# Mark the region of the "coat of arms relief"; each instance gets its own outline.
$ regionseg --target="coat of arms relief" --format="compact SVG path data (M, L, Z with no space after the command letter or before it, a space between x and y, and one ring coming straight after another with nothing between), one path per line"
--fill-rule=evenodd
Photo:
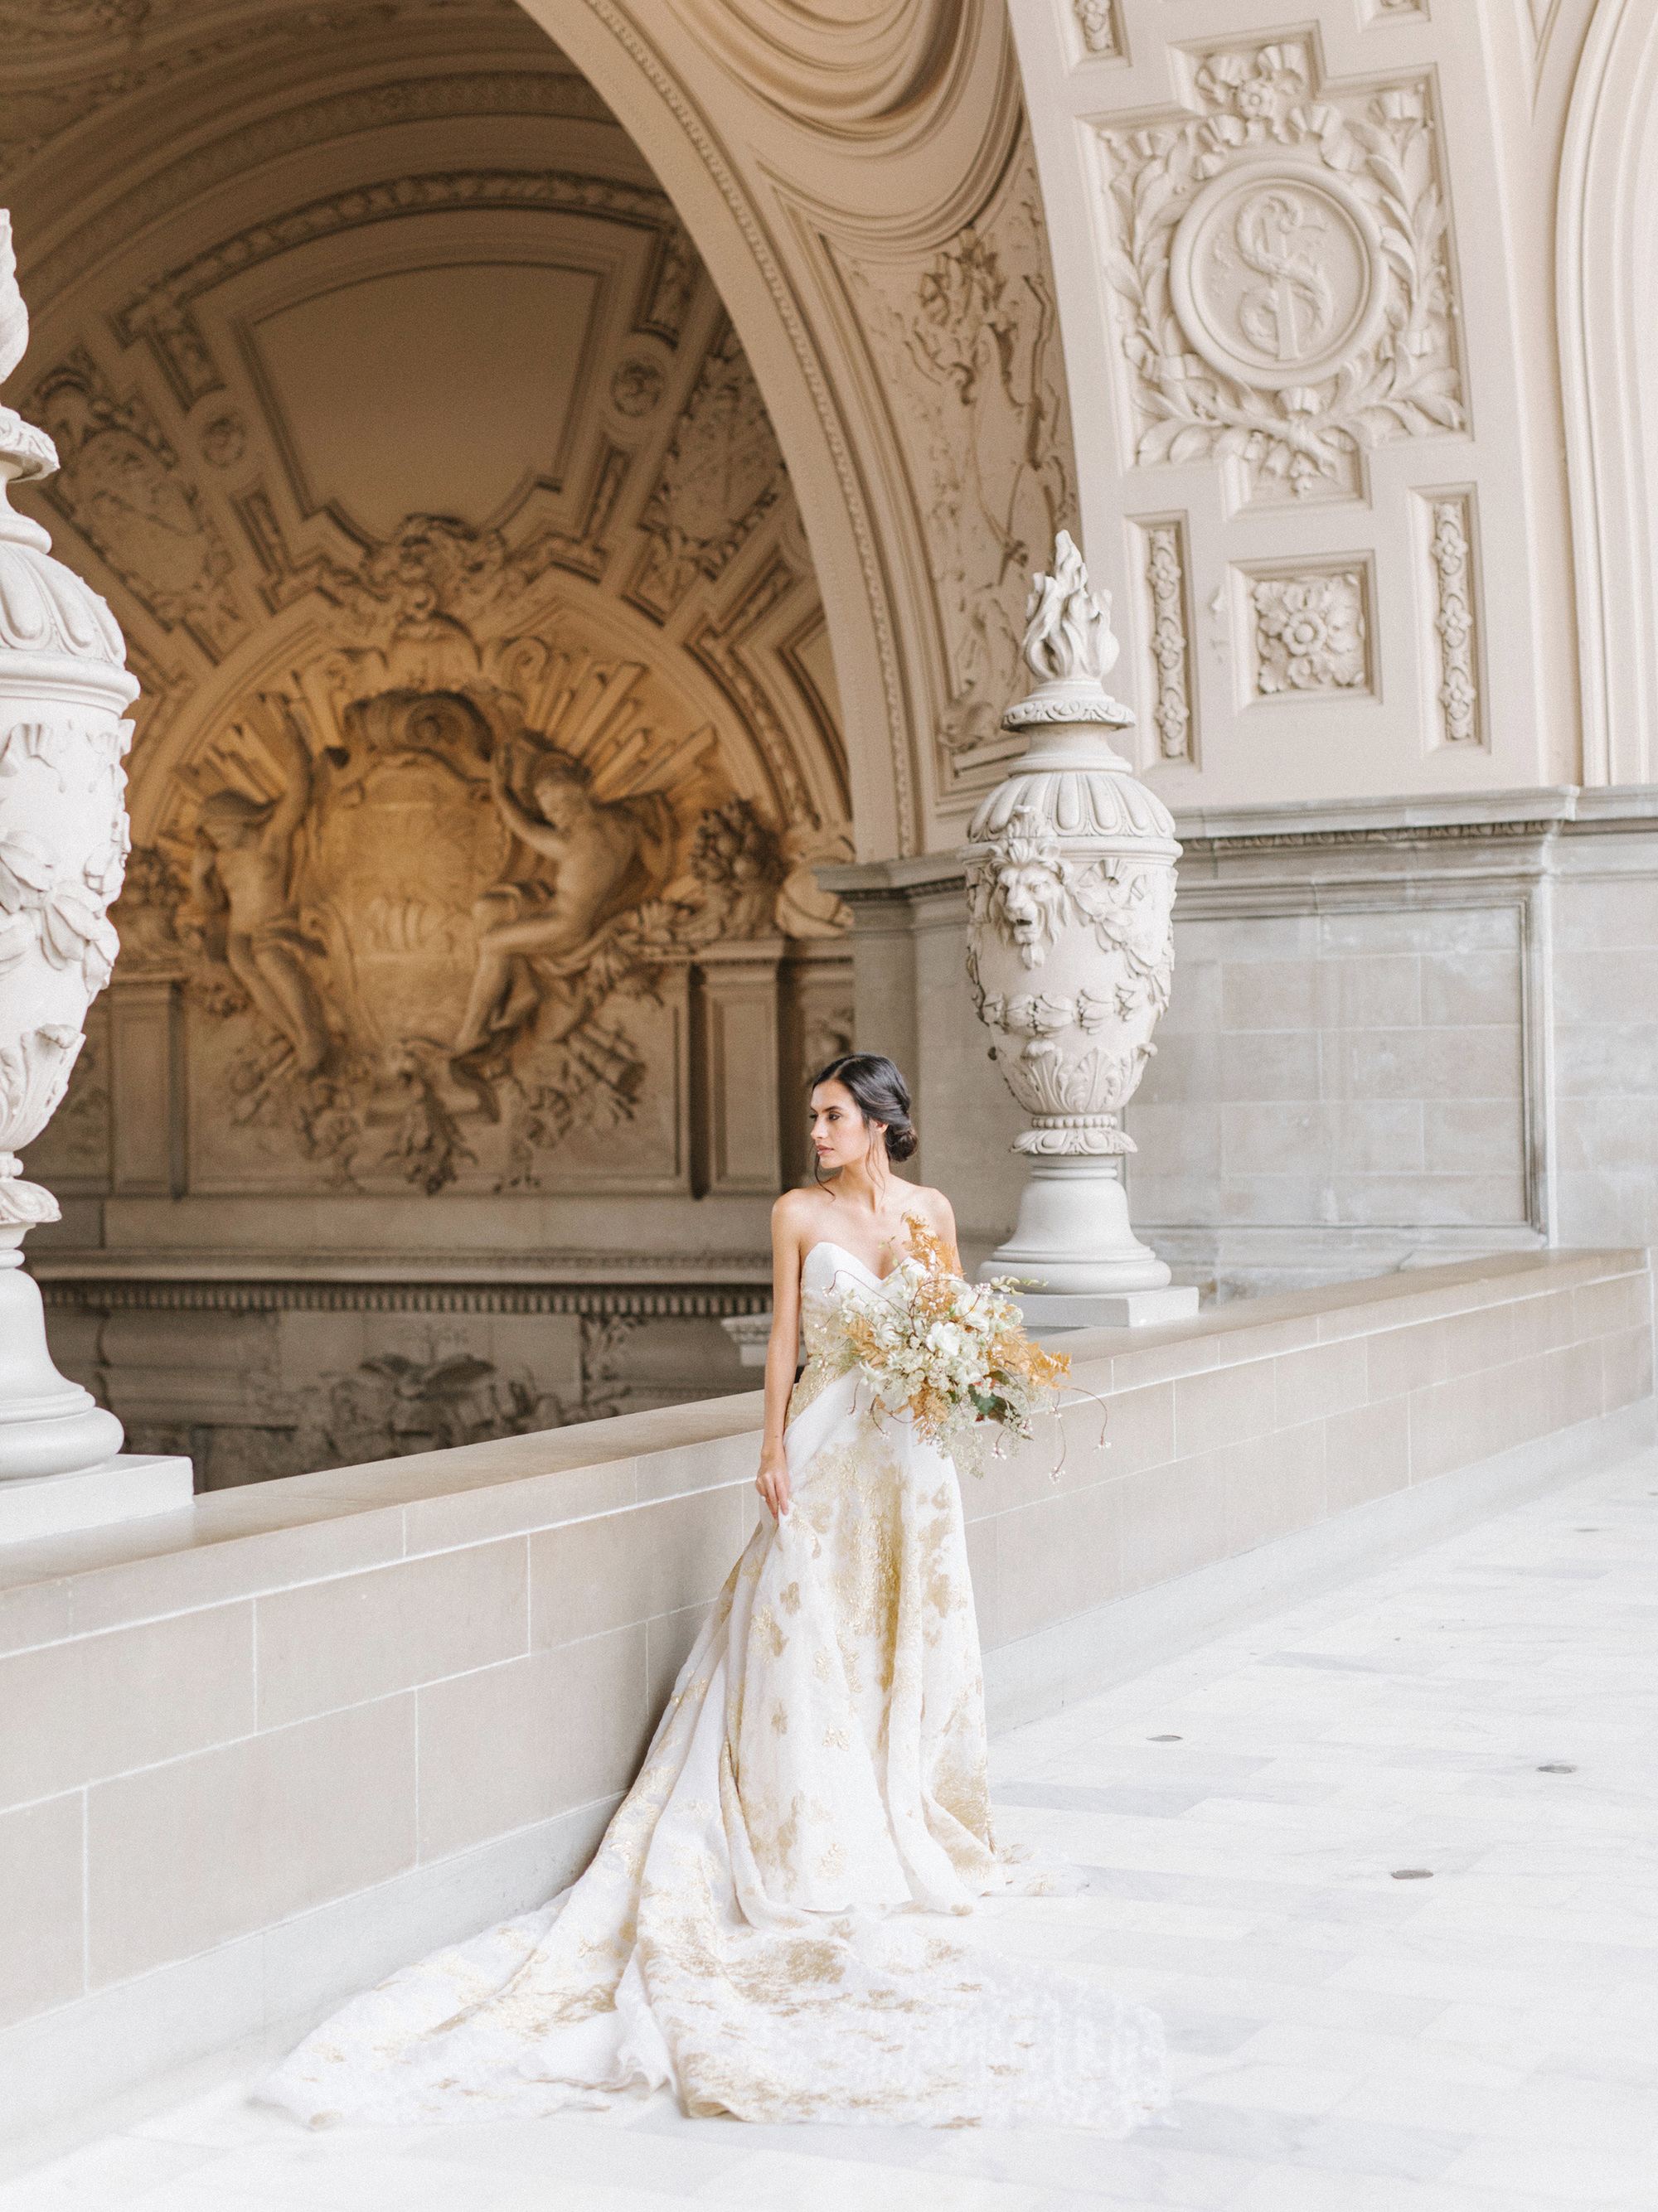
M415 516L361 568L316 578L336 617L290 678L244 697L229 725L180 771L164 832L136 866L123 910L127 972L169 970L184 976L195 1067L215 1103L198 1121L192 1182L228 1188L253 1173L363 1190L535 1188L552 1168L605 1170L604 1132L630 1122L629 1157L673 1181L688 971L700 947L772 933L789 872L778 831L735 785L713 724L699 724L650 667L596 647L569 607L545 591L534 556L454 521Z

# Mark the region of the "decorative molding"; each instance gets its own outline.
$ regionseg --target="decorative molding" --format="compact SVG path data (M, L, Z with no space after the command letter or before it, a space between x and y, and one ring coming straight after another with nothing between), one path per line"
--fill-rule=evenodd
M1425 23L1430 19L1427 0L1359 0L1361 28L1368 29L1383 25L1405 23Z
M1097 126L1112 248L1106 258L1138 466L1217 459L1240 465L1248 498L1268 500L1352 491L1357 456L1381 443L1466 429L1448 234L1431 77L1420 73L1350 92L1321 82L1310 42L1284 40L1175 51L1188 106L1135 127Z
M1149 649L1154 669L1156 702L1150 716L1157 732L1160 760L1195 762L1197 754L1186 528L1183 518L1170 518L1137 524L1150 609Z
M784 495L788 477L767 410L734 329L725 321L715 337L664 459L661 477L638 520L649 543L630 596L660 621L673 613L698 575L716 581L763 518Z
M53 438L61 466L43 495L88 543L164 630L184 628L211 661L220 661L246 635L248 623L230 586L232 557L198 490L139 393L119 402L88 349L77 345L60 364L38 380L30 392L30 410Z
M658 235L657 259L639 329L676 346L701 265L664 194L614 180L559 170L457 170L398 177L324 196L222 240L190 260L149 279L115 311L111 320L124 346L145 337L183 408L223 387L223 377L192 313L193 302L231 276L306 243L370 225L430 211L527 209L578 215L649 230Z
M978 216L926 259L882 263L842 245L836 256L899 431L936 588L948 663L948 699L936 726L945 755L960 761L993 738L1018 678L1023 581L1033 561L1076 517L1075 466L1052 276L1034 155L1027 131L1021 129L1006 173Z
M544 68L483 73L449 70L440 59L427 77L402 76L305 100L271 114L256 115L159 168L106 203L31 267L31 281L44 299L54 300L126 242L179 209L252 169L389 123L442 118L448 115L540 113L545 83L571 82L569 74ZM331 21L345 30L361 26L381 46L393 22L419 15L455 20L447 0L365 0L363 4L331 8ZM272 10L286 38L315 41L315 21L282 5ZM245 67L249 58L246 33L240 29L227 35L226 47ZM533 41L542 36L526 21L523 31ZM558 50L545 46L539 50L556 61Z
M1479 681L1473 493L1466 490L1442 493L1417 492L1413 495L1424 520L1434 603L1433 626L1437 637L1440 679L1436 692L1443 743L1463 746L1484 743L1484 712Z
M88 1312L136 1311L247 1313L297 1312L461 1315L578 1315L583 1316L647 1318L720 1317L763 1312L771 1305L771 1285L644 1285L349 1282L131 1280L88 1271L84 1276L48 1272L39 1285L47 1307ZM758 1268L770 1266L765 1255L693 1255L686 1263ZM608 1268L615 1264L613 1255L604 1255L599 1263Z
M248 165L305 144L374 126L455 115L523 115L605 123L614 119L587 81L567 68L483 71L469 70L413 79L394 79L263 118L235 135ZM278 5L259 27L241 22L217 37L146 56L128 51L113 64L77 74L64 73L62 48L52 41L58 71L35 82L0 115L0 180L20 172L58 137L126 100L184 87L193 75L233 59L245 70L258 47L279 51L316 38L317 21ZM407 0L377 0L377 5L329 9L331 31L357 24L383 33L399 19L447 14L440 0L411 7ZM0 46L9 53L16 18L22 10L0 3ZM199 173L206 149L175 167Z
M1116 0L1073 0L1073 9L1086 53L1091 58L1125 58L1125 49L1117 14Z
M1259 834L1208 836L1188 828L1181 828L1182 852L1186 858L1237 856L1257 851L1338 847L1411 847L1425 843L1484 843L1546 839L1570 826L1556 818L1476 823L1410 824L1350 830L1324 829L1305 832L1262 832Z
M1291 697L1370 695L1374 690L1368 565L1349 558L1333 563L1268 572L1240 570L1247 592L1251 663L1249 694L1256 701Z

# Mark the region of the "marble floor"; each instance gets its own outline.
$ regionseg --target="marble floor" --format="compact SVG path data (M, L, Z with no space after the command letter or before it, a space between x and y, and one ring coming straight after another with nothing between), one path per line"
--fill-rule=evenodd
M776 2128L683 2119L664 2098L623 2114L439 2130L360 2130L317 2136L245 2100L247 2061L202 2069L176 2104L0 2185L2 2212L639 2212L700 2202L783 2212L1658 2212L1658 1451L1497 1519L1382 1574L1259 1623L997 1742L995 1774L1003 1831L1089 1867L1088 1893L1004 1905L984 1935L997 1949L1058 1960L1159 2008L1171 2029L1179 2094L1170 2122L1114 2144L1074 2132Z

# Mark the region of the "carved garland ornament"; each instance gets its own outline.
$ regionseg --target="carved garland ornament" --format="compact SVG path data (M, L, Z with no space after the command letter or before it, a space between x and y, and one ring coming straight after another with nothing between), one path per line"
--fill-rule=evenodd
M1147 582L1152 606L1151 652L1156 672L1156 703L1153 714L1161 757L1167 760L1192 759L1192 707L1183 528L1177 520L1148 526L1144 532Z
M1437 692L1445 742L1454 744L1478 744L1481 741L1471 568L1472 533L1470 501L1466 494L1434 497L1429 503L1431 534L1429 548L1434 573L1436 602L1434 624L1439 642L1441 679Z
M1344 96L1320 86L1308 46L1287 40L1251 48L1213 50L1198 58L1190 79L1192 113L1139 128L1100 131L1113 246L1106 258L1127 369L1137 465L1232 459L1247 466L1253 489L1304 495L1347 484L1356 453L1392 441L1466 428L1444 198L1429 80L1419 76Z

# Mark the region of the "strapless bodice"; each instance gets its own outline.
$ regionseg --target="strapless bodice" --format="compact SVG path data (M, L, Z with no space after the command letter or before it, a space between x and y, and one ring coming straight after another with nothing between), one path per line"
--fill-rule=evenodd
M807 1359L789 1400L789 1421L797 1418L823 1389L856 1364L840 1323L839 1309L842 1289L850 1281L862 1287L883 1288L882 1280L865 1264L839 1245L826 1242L813 1246L802 1265L801 1304L802 1337Z

